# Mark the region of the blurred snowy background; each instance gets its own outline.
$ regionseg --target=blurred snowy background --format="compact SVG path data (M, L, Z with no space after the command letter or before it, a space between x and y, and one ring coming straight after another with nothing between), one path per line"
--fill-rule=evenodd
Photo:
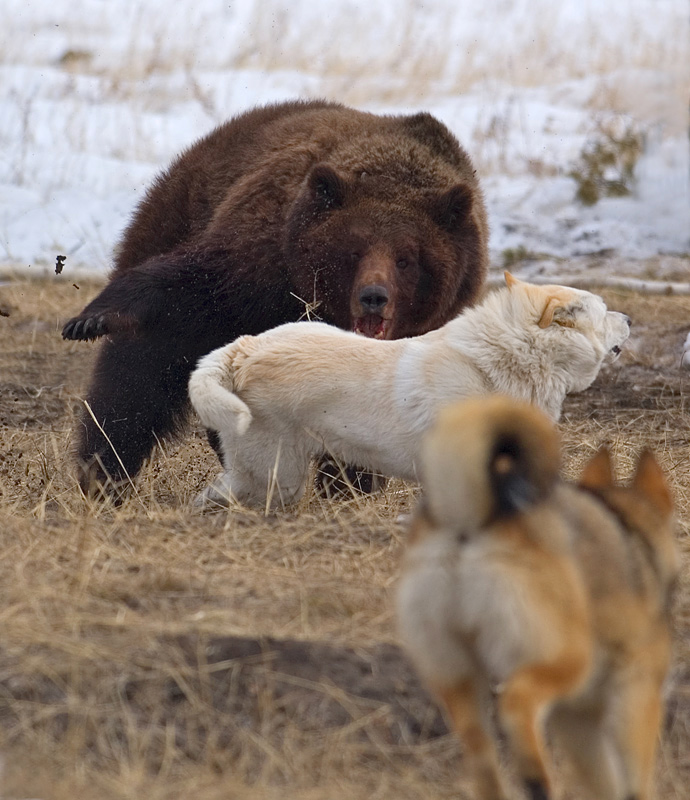
M282 99L324 97L376 112L431 111L450 127L472 156L480 172L490 212L492 260L496 268L527 258L537 272L560 274L593 268L603 259L621 274L681 280L689 279L690 232L688 110L690 95L690 7L685 0L496 0L472 3L461 0L162 0L4 0L0 9L0 266L38 274L53 271L56 253L65 254L68 274L107 271L115 242L148 183L177 153L225 119L255 105Z

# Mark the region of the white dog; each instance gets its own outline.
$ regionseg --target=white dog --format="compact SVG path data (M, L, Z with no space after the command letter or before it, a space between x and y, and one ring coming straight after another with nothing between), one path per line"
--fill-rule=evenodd
M630 320L623 314L608 311L602 299L588 292L561 286L539 286L523 283L506 272L506 287L490 294L481 304L468 310L439 329L418 337L396 340L374 340L318 322L289 323L255 336L243 336L201 358L189 381L190 399L203 424L220 434L225 472L200 496L200 501L226 504L231 499L252 505L264 505L270 495L273 506L297 501L303 493L311 457L326 452L338 458L387 475L416 481L420 443L442 405L470 396L499 392L534 404L557 421L566 393L590 387L605 360L615 358L629 333Z

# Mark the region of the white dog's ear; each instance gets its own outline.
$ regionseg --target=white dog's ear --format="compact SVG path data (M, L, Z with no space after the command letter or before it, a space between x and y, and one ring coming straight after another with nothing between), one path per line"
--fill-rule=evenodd
M505 282L509 289L521 282L516 278L509 272L506 270L504 273Z
M548 299L537 326L544 329L553 323L566 327L575 327L575 322L567 307L563 303L563 299L556 297L552 297Z

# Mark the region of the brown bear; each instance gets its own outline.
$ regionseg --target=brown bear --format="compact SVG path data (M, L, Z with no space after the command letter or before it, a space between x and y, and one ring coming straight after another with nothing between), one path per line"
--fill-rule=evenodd
M470 159L447 128L427 112L408 116L379 116L324 101L281 103L249 111L223 124L176 159L167 171L158 176L137 208L117 250L114 269L104 290L63 328L63 338L89 340L105 336L86 398L94 418L85 409L78 430L79 481L86 492L114 487L136 474L156 443L181 430L188 414L187 380L199 357L243 334L253 334L309 315L368 336L394 338L416 335L438 327L476 299L487 270L487 221L481 190Z

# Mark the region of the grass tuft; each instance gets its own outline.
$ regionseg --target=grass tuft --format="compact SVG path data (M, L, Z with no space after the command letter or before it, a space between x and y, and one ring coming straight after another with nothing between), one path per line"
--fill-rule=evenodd
M595 205L602 197L624 197L632 194L635 187L635 171L637 163L644 150L644 135L639 126L630 119L618 115L599 120L594 131L585 142L577 162L567 174L577 183L576 200L587 206Z

